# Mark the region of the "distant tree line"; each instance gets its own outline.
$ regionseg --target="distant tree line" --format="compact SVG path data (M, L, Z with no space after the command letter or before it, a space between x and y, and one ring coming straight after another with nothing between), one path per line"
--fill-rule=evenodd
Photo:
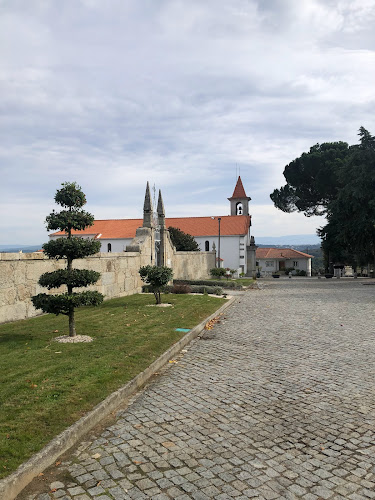
M336 142L317 144L311 147L309 153L304 153L285 167L284 172L286 184L279 189L275 189L270 196L276 207L285 212L290 213L295 211L302 212L307 216L318 215L326 215L327 224L318 229L318 234L321 238L326 270L336 263L351 265L355 269L373 262L375 268L375 138L362 126L359 130L359 144L350 146L345 142Z

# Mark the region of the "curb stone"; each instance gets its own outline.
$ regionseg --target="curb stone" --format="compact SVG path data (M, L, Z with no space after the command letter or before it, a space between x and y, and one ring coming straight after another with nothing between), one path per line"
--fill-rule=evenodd
M4 479L0 481L0 500L12 500L40 473L55 462L60 456L73 446L98 423L122 405L126 399L139 389L172 358L203 331L206 323L214 318L232 304L237 298L232 297L216 311L195 327L165 352L147 368L126 384L111 394L84 416L49 442L46 446L27 461L19 466L17 470Z

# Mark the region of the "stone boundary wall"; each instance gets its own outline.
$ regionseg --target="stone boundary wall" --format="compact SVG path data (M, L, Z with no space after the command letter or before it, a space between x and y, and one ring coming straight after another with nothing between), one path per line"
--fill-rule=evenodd
M216 252L193 252L175 251L173 257L173 263L174 279L206 279L210 278L209 270L215 267Z
M65 291L65 287L49 291L37 284L41 274L66 267L66 261L49 259L42 253L0 253L0 323L8 322L36 316L42 314L32 306L31 297L39 293L61 293ZM82 259L74 260L73 264L74 268L85 268L101 272L101 277L97 284L87 288L101 292L107 299L140 293L142 284L138 272L140 267L151 263L151 239L146 238L139 252L101 253ZM209 277L209 269L215 266L215 252L177 252L169 247L168 252L168 265L174 269L174 279L203 279Z
M49 259L41 253L22 254L0 253L0 323L12 321L40 315L41 311L36 310L32 305L31 297L39 293L61 293L65 291L65 287L48 291L37 283L41 274L66 267L66 261ZM101 277L97 284L86 288L104 293L106 299L140 293L142 284L138 272L139 268L142 264L140 253L132 252L130 253L100 253L85 259L74 260L73 267L80 269L85 268L101 272Z

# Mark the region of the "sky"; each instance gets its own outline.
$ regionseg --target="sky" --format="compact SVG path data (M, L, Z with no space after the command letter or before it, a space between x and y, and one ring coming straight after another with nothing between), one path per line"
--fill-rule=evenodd
M90 0L0 0L0 244L39 244L46 241L45 217L55 208L53 197L61 182L76 181L87 195L86 209L98 219L141 218L146 181L162 191L167 217L229 215L229 203L239 171L247 194L251 197L252 233L255 237L314 233L325 221L320 217L307 218L302 214L286 214L274 208L269 194L284 184L283 168L315 144L340 140L356 144L360 125L375 134L375 2L371 0Z

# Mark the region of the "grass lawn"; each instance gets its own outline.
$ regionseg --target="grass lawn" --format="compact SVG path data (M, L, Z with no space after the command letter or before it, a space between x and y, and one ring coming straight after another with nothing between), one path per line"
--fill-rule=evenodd
M73 423L112 392L126 383L152 363L156 358L182 337L184 333L176 332L174 328L192 328L222 305L226 300L203 295L168 295L163 297L163 301L172 303L173 307L159 308L146 306L154 303L154 296L144 294L109 300L96 308L89 307L76 310L76 324L77 334L93 336L95 340L90 343L64 344L53 341L54 337L68 333L68 319L64 316L47 315L26 320L0 325L0 359L1 373L0 398L0 478L6 476L63 430Z

